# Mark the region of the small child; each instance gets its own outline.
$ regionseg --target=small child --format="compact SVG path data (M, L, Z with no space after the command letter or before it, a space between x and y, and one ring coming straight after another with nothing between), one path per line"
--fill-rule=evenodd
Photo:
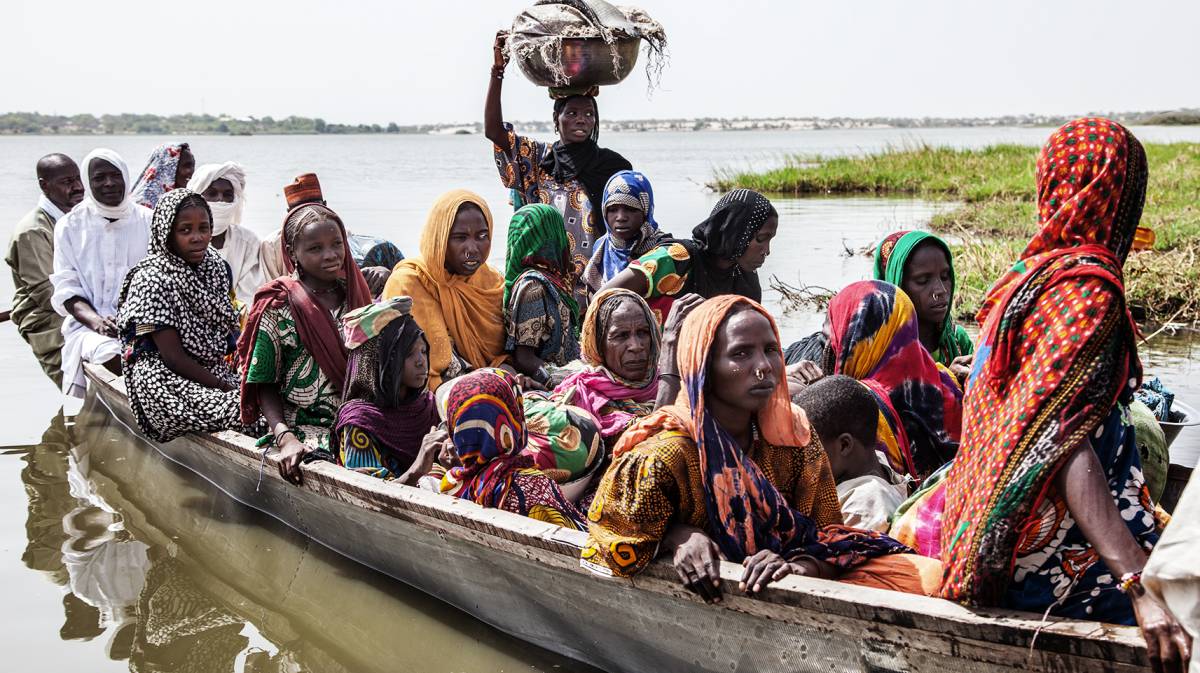
M908 479L897 474L888 466L884 457L875 450L879 411L873 393L856 379L842 375L834 375L820 380L806 387L792 398L803 409L827 454L835 481L845 525L887 533L890 518L908 496Z

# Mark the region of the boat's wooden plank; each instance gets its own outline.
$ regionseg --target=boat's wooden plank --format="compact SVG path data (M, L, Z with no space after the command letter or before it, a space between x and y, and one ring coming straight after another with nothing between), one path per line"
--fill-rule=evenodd
M185 439L195 452L164 444L159 450L177 455L201 474L223 471L240 483L220 487L244 502L269 512L321 541L354 526L387 536L403 535L407 541L430 534L447 550L482 550L488 561L548 573L566 573L560 580L577 586L598 609L614 609L626 620L636 610L647 610L667 621L676 609L688 615L687 628L696 629L695 621L749 619L740 634L742 644L760 642L757 630L796 629L815 638L850 641L842 650L822 640L819 660L836 668L848 665L847 670L969 670L1110 671L1145 670L1144 645L1136 629L1088 622L1056 621L1045 626L1027 614L971 609L945 601L806 578L786 578L753 600L735 594L741 566L725 563L721 571L727 599L719 606L703 606L683 589L668 564L656 562L634 581L596 578L578 568L578 550L583 534L458 499L378 480L327 464L304 465L305 485L298 489L280 479L273 456L267 456L261 484L255 482L262 456L249 439L233 432ZM470 595L453 595L418 564L389 569L382 567L400 560L382 556L366 560L340 547L340 551L477 614L487 611ZM110 405L128 415L127 402L112 378L95 378ZM498 627L546 646L535 632L545 626L533 620L518 627L497 622ZM647 661L664 662L677 655L685 663L693 654L682 650L673 654L642 652ZM606 654L577 648L580 658L604 665ZM638 658L627 652L610 663L621 671ZM796 665L797 670L811 670L815 661ZM378 528L389 519L392 528Z

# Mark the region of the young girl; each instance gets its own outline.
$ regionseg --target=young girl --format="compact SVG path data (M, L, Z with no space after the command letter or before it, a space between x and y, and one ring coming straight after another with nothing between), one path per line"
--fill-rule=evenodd
M398 297L352 311L343 320L345 344L350 351L343 405L339 411L334 438L338 445L338 462L343 466L378 477L390 479L403 474L417 458L423 437L439 422L432 394L428 390L428 343L423 332L411 316L412 300L407 297Z
M131 406L141 430L157 441L168 441L185 433L221 430L239 425L239 397L235 373L224 357L233 350L238 328L238 315L230 299L231 281L229 267L210 246L211 212L201 196L187 189L176 189L163 196L154 210L149 255L128 272L120 294L118 319Z
M332 459L330 436L341 403L348 356L335 322L345 313L371 303L371 293L349 250L344 225L336 213L322 204L304 204L292 209L285 219L281 240L287 274L267 283L258 292L237 349L242 370L242 419L247 425L256 421L261 411L271 432L260 440L261 446L273 442L280 451L280 474L297 485L301 481L300 463L306 454L319 449L325 458Z

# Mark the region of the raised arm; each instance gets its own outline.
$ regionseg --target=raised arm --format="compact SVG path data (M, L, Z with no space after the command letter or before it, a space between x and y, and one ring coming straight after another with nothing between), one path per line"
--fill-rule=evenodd
M633 268L627 267L615 276L604 285L602 289L618 288L630 290L641 296L645 297L649 290L649 284L644 274Z
M511 151L507 132L503 126L502 95L503 78L508 59L505 47L507 36L506 32L501 31L496 34L494 46L494 61L489 78L489 84L486 96L484 115L484 135L503 151L507 153Z

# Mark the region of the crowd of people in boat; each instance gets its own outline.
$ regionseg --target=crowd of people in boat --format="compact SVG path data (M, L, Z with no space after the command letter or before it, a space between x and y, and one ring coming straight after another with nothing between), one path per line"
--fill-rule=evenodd
M282 477L301 485L306 462L318 461L586 532L582 566L602 575L632 577L658 556L670 556L682 583L708 601L721 601L720 559L743 564L742 589L753 594L792 574L1104 622L1142 625L1152 656L1172 666L1188 657L1187 634L1140 586L1140 572L1169 516L1154 504L1163 487L1146 472L1130 410L1142 372L1121 273L1142 215L1148 177L1144 150L1127 128L1104 118L1078 118L1055 131L1037 157L1038 231L1014 265L986 294L975 339L954 318L955 275L951 247L930 232L898 231L878 241L872 278L843 287L829 302L823 329L789 346L762 301L758 275L781 223L768 197L745 188L728 192L690 232L660 230L650 179L617 153L598 146L595 95L577 93L555 101L558 141L546 144L517 134L498 108L504 64L496 63L485 120L501 180L514 194L503 269L492 268L493 212L483 197L458 188L432 203L416 255L406 258L389 242L351 234L311 173L284 187L288 208L278 233L261 242L240 220L247 172L236 162L197 165L189 144L162 145L136 180L117 153L99 148L77 163L57 153L36 164L43 197L14 233L8 256L17 289L11 316L46 372L70 396L85 394L85 361L122 374L141 431L164 443L189 433L239 429L276 457Z

